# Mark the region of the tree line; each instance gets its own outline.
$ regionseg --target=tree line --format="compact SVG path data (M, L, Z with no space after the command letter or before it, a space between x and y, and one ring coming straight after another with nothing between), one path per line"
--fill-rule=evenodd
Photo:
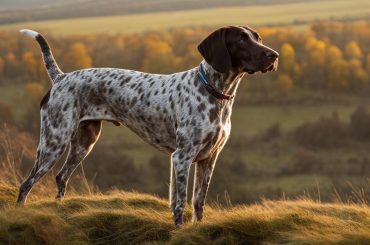
M239 103L245 98L257 96L263 100L272 96L283 98L294 96L303 90L320 91L337 91L356 94L367 93L370 87L370 20L359 21L326 21L313 23L307 31L297 31L288 27L279 28L271 27L258 29L265 43L280 52L279 71L262 76L258 74L244 77L248 82L239 89ZM211 28L193 27L136 34L97 34L74 36L54 36L44 33L52 47L54 55L60 67L66 72L88 67L114 67L138 70L155 73L171 73L191 68L199 64L202 58L197 50L197 44L213 30ZM30 108L24 111L37 115L35 111L41 98L49 87L49 79L45 70L38 45L33 41L15 32L0 32L0 85L21 85L26 99ZM0 102L0 117L3 121L12 118L12 109ZM37 125L28 125L28 127L35 129ZM242 96L246 94L253 96Z
M287 93L294 87L305 87L313 89L329 89L350 91L361 90L369 85L370 59L370 21L362 21L342 22L328 21L315 23L306 31L298 31L288 28L262 28L258 30L263 38L264 42L280 52L280 67L278 72L265 76L257 76L253 79L255 84L264 83L263 87L276 89L275 84L283 93ZM51 45L56 58L62 69L66 72L87 67L118 67L158 73L170 73L194 67L200 62L201 58L196 48L197 44L213 30L207 28L196 27L192 28L182 28L166 31L149 32L141 34L96 34L77 36L54 37L44 33ZM42 62L38 46L33 42L17 33L11 32L0 32L0 75L3 83L7 81L16 82L46 82L47 78Z

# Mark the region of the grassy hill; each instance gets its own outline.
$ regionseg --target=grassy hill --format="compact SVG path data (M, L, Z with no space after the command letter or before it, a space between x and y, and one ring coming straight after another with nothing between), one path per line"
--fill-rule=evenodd
M97 17L81 18L43 21L25 22L0 26L0 30L18 30L24 28L28 28L45 31L60 35L99 33L118 33L141 32L174 28L188 26L216 26L232 24L246 24L254 26L279 25L293 25L298 28L308 22L321 19L340 18L363 18L369 16L370 6L370 2L366 0L340 0L336 1L328 0L323 1L315 1L292 3L285 3L277 5L244 6L232 7L224 7L196 10L168 11L164 12L137 14L119 16Z
M370 207L365 205L343 204L325 204L306 200L262 201L261 203L249 206L239 206L223 208L219 207L215 204L207 207L204 221L195 225L190 223L191 213L189 204L185 212L187 224L182 228L177 230L172 223L166 200L145 194L115 191L105 194L93 194L82 196L71 196L59 203L45 197L36 197L24 207L14 207L14 202L16 195L16 189L6 184L0 184L0 243L7 244L136 244L265 244L370 244Z

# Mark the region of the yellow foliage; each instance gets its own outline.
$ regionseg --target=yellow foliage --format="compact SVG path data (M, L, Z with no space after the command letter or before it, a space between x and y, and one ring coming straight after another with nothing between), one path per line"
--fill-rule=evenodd
M145 55L143 61L143 70L147 72L163 73L167 73L173 71L175 57L174 57L171 46L167 42L163 41L158 38L147 38L144 43L145 47Z
M9 62L16 62L16 58L14 54L15 53L9 52L5 57L6 61Z
M348 80L349 73L348 62L347 62L343 59L339 59L334 61L334 62L330 64L329 69L327 83L328 83L328 87L334 89L344 89L348 88L349 83Z
M346 56L350 59L360 59L362 56L362 52L357 42L355 41L350 41L345 47L345 52Z
M92 66L92 59L88 52L86 47L84 43L79 42L75 42L77 43L74 43L66 54L64 58L65 62L64 63L68 71L69 70L73 70L85 68L88 68Z
M293 87L293 81L289 75L285 74L280 74L277 80L278 87L280 92L284 94L288 94L292 91Z
M36 74L37 70L37 63L34 57L32 52L28 51L25 51L22 56L22 60L24 64L28 74L33 77Z
M315 66L324 66L326 61L326 48L327 46L325 42L321 40L319 40L313 37L310 37L307 41L305 47L309 56L310 63L314 65Z
M279 70L280 70L284 73L288 74L289 76L295 80L296 80L300 79L302 72L300 65L296 62L296 56L294 47L289 43L284 43L281 48L280 52L279 61Z
M288 43L284 43L281 48L280 54L280 58L279 58L281 61L279 65L283 70L287 71L292 67L295 62L295 51L292 45Z
M357 88L362 86L366 84L368 81L368 75L365 69L364 70L361 61L358 59L353 59L349 61L349 68L350 74L352 78L351 81L352 81L352 85Z
M343 56L341 51L338 47L334 45L330 45L328 48L327 53L327 58L329 63L332 63L339 59L342 59Z

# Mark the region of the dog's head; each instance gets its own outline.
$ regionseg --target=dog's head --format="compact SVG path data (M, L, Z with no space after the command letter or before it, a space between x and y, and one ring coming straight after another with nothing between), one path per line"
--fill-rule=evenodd
M206 61L218 72L225 73L230 71L245 72L252 74L259 71L263 72L263 73L277 69L278 59L279 54L272 49L262 44L262 40L259 34L252 29L246 26L228 26L216 30L203 40L198 46L198 50Z

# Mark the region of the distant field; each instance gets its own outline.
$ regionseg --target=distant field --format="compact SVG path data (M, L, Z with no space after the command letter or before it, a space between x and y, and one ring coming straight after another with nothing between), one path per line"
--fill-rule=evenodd
M27 22L0 26L0 30L17 30L21 28L30 28L47 32L59 35L80 34L97 33L119 33L142 32L161 29L166 29L189 26L214 26L234 24L246 24L254 26L279 25L293 25L300 27L307 22L321 19L365 17L369 17L370 9L370 1L366 0L326 0L326 1L295 3L290 3L275 5L240 7L227 7L215 8L207 10L192 10L143 14L137 14L126 16L99 17L49 21Z
M274 124L279 123L283 130L288 130L298 126L307 121L314 121L323 116L328 116L335 112L337 112L340 118L344 121L348 121L351 113L353 112L356 106L352 105L323 105L319 107L317 106L296 106L292 105L286 106L273 105L255 106L238 106L236 105L233 110L232 121L232 129L231 138L235 138L239 135L254 135L264 130ZM126 149L122 146L122 152L132 157L135 163L142 164L146 164L153 155L159 153L156 149L150 146L142 140L131 131L125 127L117 127L110 123L105 123L103 127L101 138L98 143L97 148L101 144L119 144L123 142L131 143L136 145L135 149ZM260 158L260 153L255 154ZM270 161L272 159L268 158L266 162ZM225 157L227 158L227 153L225 153ZM226 146L225 151L229 148ZM256 162L261 161L259 158ZM251 156L249 152L247 156Z

